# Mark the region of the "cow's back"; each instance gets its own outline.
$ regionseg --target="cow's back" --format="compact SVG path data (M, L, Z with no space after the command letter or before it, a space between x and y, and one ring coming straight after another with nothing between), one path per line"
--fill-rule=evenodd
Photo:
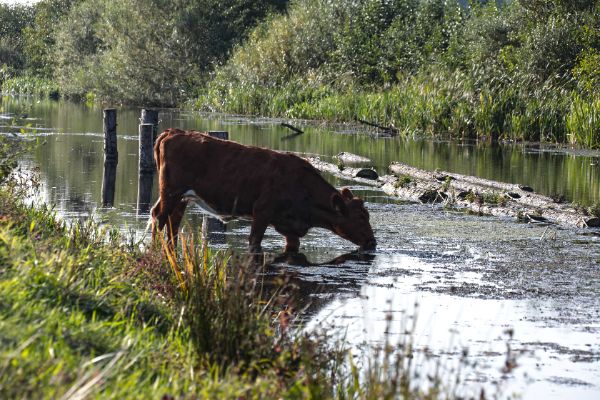
M324 180L308 162L292 154L280 153L267 149L244 145L211 137L194 131L184 131L171 129L163 133L157 140L156 154L160 159L159 165L168 185L177 186L181 194L191 188L213 208L224 215L252 215L253 208L257 200L272 201L271 207L281 208L302 202L310 201L310 191L314 191L316 185L320 185ZM327 188L325 196L331 194Z

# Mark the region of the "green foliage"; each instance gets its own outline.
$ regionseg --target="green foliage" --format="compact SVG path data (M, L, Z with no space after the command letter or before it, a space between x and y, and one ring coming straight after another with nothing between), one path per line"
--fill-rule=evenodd
M506 204L507 200L506 196L504 194L495 192L484 192L483 197L483 204L504 206Z
M200 68L204 70L212 70L212 64L225 61L232 47L246 38L250 30L268 15L285 10L288 0L248 0L244 1L238 0L216 0L200 1L189 0L181 2L174 13L175 25L178 33L187 45L187 50L193 62L198 63Z
M33 7L25 5L12 5L0 4L0 67L5 71L0 77L0 86L7 74L13 75L25 66L26 60L23 50L24 46L22 32L33 20Z
M35 18L32 24L30 24L24 29L23 34L25 45L24 51L26 56L26 64L28 69L36 74L46 78L51 78L56 67L54 56L54 49L57 42L55 35L56 30L63 25L62 22L63 17L67 14L72 6L82 0L42 0L35 5ZM70 29L74 30L78 30L79 26L71 26Z
M28 67L27 77L53 77L66 95L96 100L149 105L175 105L186 101L198 109L277 116L345 120L366 117L384 124L394 123L404 134L449 135L459 137L567 142L574 136L590 137L580 116L591 112L579 106L582 101L593 105L600 92L600 2L596 0L516 0L508 2L463 2L439 0L297 0L288 4L288 0L237 0L200 2L196 0L125 0L120 2L83 0L43 0L31 8L21 8L13 15L0 8L0 20L7 22L0 36L0 57L10 53L10 62L1 68L2 81L22 74L18 67Z
M408 175L403 175L398 178L398 180L394 183L395 188L405 188L409 186L410 186L413 181L413 179Z
M237 48L226 64L218 68L206 91L195 103L195 107L210 110L302 118L328 119L350 121L358 117L396 126L405 134L450 135L456 137L566 142L573 131L583 129L583 124L566 121L576 119L573 93L580 90L593 100L599 93L597 81L600 13L589 12L600 2L514 1L499 7L495 2L473 3L468 10L460 8L457 3L433 0L383 2L372 0L333 2L318 0L300 0L290 5L287 16L272 19L253 32L249 41Z
M588 214L597 218L600 218L600 203L596 203L594 204L588 208Z
M577 80L579 86L584 93L590 96L596 95L600 90L600 50L593 49L589 49L579 54L578 63L574 69L574 74Z
M230 256L221 252L214 254L204 245L197 245L192 237L183 237L181 241L182 254L180 258L174 248L163 242L162 247L167 256L171 270L176 279L178 289L174 294L183 307L182 314L190 328L190 333L198 352L223 369L231 364L243 364L245 368L260 368L253 363L259 360L265 366L278 357L274 347L281 346L269 321L270 314L278 312L276 305L271 300L263 304L256 301L262 296L260 282L255 278L261 271L251 261L238 263L230 260Z

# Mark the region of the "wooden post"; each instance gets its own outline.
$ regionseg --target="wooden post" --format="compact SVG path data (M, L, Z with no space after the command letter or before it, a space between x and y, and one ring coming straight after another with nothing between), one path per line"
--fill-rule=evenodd
M153 184L154 178L153 174L139 174L138 179L138 187L137 210L138 214L145 214L149 212L151 203L152 191Z
M103 206L108 207L112 206L114 202L116 174L116 169L118 161L117 140L117 114L116 109L104 109L103 114L104 150L104 164L102 188L102 202Z
M138 213L144 213L148 212L151 200L152 193L153 177L155 166L153 156L153 124L139 124L139 170L137 207Z
M209 239L213 243L225 243L225 236L226 226L219 220L215 218L204 216L202 224L202 236L203 240ZM209 136L219 138L219 139L228 140L229 136L227 131L209 131L208 134Z
M142 173L153 174L155 167L153 152L153 124L139 124L139 172Z
M141 112L140 124L153 124L153 144L157 138L158 132L159 114L158 110L148 109L142 109Z

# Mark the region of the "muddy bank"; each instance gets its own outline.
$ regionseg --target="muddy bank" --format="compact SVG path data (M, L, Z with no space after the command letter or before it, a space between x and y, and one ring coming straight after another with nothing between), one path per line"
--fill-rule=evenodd
M315 168L341 178L380 188L387 194L402 200L424 203L441 203L445 206L469 210L477 214L508 217L530 222L547 222L576 227L600 227L600 218L596 215L591 215L589 209L573 206L559 196L553 198L536 193L534 188L516 184L510 184L464 175L441 171L433 172L413 167L400 163L393 163L388 167L391 174L380 176L373 169L347 166L341 162L337 165L324 161L317 157L305 157Z

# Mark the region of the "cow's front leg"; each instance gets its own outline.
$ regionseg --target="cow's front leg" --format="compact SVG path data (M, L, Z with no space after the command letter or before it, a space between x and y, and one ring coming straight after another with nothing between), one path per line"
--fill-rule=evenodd
M285 236L286 242L286 244L284 252L287 253L297 253L299 252L300 240L298 236L292 235L287 235Z
M252 253L262 253L261 243L264 236L265 231L268 226L268 220L263 217L254 216L251 228L249 239L249 251Z

